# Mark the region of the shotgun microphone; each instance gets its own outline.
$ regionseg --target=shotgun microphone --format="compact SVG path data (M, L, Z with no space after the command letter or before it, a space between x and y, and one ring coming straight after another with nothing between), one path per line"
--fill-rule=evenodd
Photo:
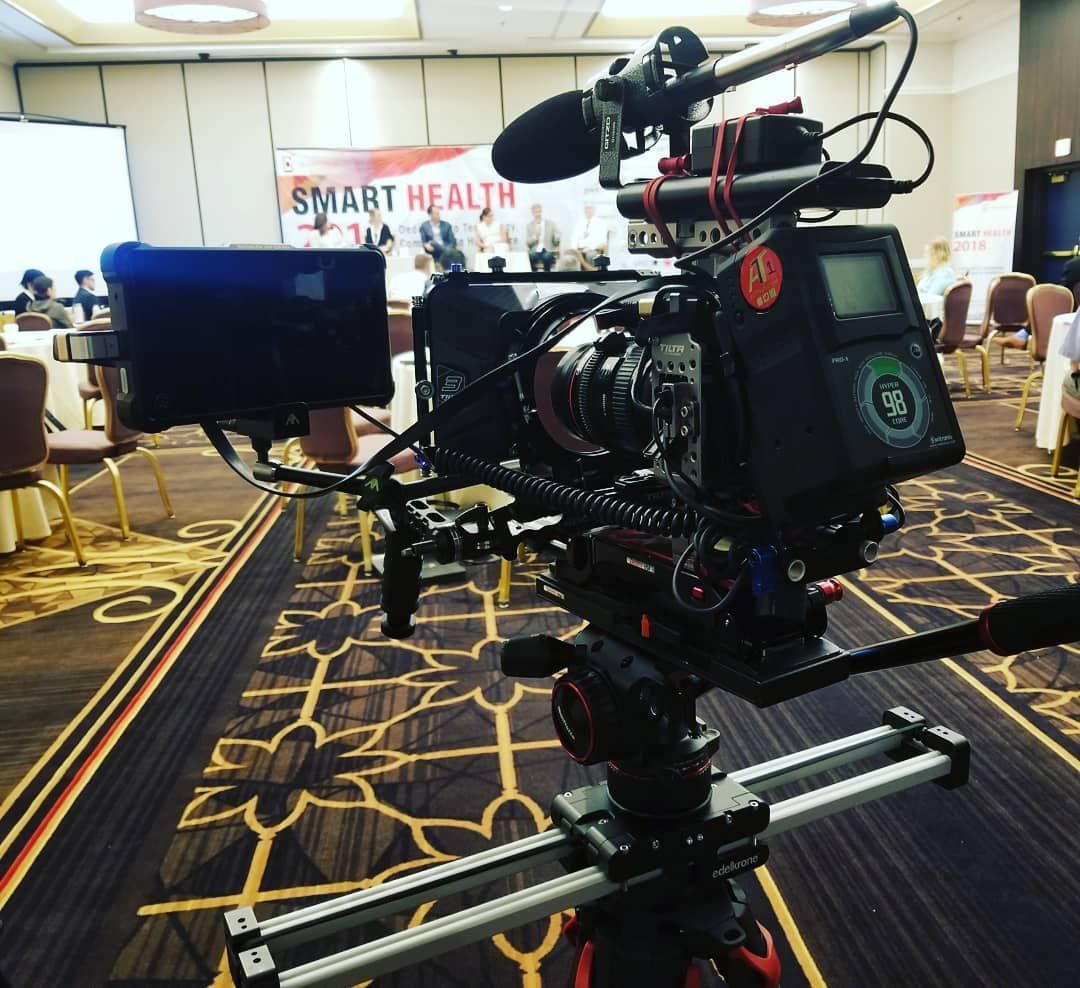
M891 1L836 14L724 57L709 60L703 44L688 28L670 27L629 56L614 63L611 74L597 81L592 90L566 92L548 99L514 119L495 141L492 152L493 167L505 179L525 183L557 181L585 173L599 164L604 100L613 96L613 84L621 90L623 132L632 133L661 128L677 121L695 123L707 115L710 99L726 90L785 67L791 67L831 51L890 24L898 15L899 3ZM631 149L620 135L621 157L641 152L645 148ZM615 137L604 134L605 142Z

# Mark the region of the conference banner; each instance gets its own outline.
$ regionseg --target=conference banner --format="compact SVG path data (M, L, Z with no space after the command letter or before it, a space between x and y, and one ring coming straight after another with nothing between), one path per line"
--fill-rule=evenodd
M968 194L960 194L955 197L954 206L952 252L952 266L957 275L972 281L972 294L968 317L968 322L979 322L983 317L989 283L994 276L1012 270L1018 193L1014 190L1007 192Z
M419 229L432 205L441 209L441 218L450 224L470 269L486 270L486 257L477 266L475 232L482 209L491 208L496 224L506 229L508 247L518 270L527 270L525 234L533 203L541 204L544 219L554 223L564 247L570 247L574 230L582 222L585 203L595 207L597 220L608 230L608 251L614 267L656 268L660 263L644 256L632 259L626 248L626 221L617 215L613 194L599 188L596 171L572 179L539 185L525 185L507 181L493 171L490 146L435 146L370 149L277 149L276 166L283 243L304 247L310 236L316 214L324 212L350 245L364 242L370 208L378 207L395 240L393 254L410 257L422 251Z

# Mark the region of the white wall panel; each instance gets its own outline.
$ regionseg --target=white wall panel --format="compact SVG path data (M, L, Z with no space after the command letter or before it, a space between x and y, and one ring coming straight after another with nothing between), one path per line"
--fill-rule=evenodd
M502 102L505 119L508 123L530 108L549 97L578 88L576 84L574 58L569 57L519 57L502 59Z
M1006 191L1014 187L1016 127L1017 75L1013 74L955 93L951 100L950 141L938 151L942 154L942 168L951 169L952 193Z
M860 109L860 54L852 52L825 55L798 66L794 69L794 90L802 98L805 116L822 121L826 130L858 113ZM856 128L852 127L828 140L827 148L834 159L848 160L858 149Z
M503 128L498 59L491 58L425 59L426 92L429 135L431 145L482 144L493 142Z
M421 60L360 60L350 59L345 62L347 94L352 146L363 148L424 145L428 144L423 72Z
M274 144L278 147L344 147L350 144L350 131L344 60L322 61L267 61L266 68L271 127Z
M575 87L580 90L591 88L591 81L602 74L606 75L609 67L616 56L612 55L580 55L575 57L576 80Z
M17 113L20 109L14 70L12 66L0 62L0 113Z
M194 156L206 244L241 243L281 243L263 67L261 63L186 64L185 71Z
M24 112L98 123L107 122L99 70L96 65L31 67L18 69L24 105Z
M151 244L196 245L203 243L182 72L179 65L121 65L103 67L105 90L111 123L126 125L129 161L140 237Z
M936 149L944 151L928 181L912 194L895 196L884 209L884 222L897 225L910 258L920 259L925 243L939 236L951 237L952 221L952 178L948 160L951 120L948 100L936 95L906 96L900 95L894 105L894 110L917 121L929 135ZM921 140L901 126L890 126L886 147L886 164L896 179L915 178L925 167L926 153Z

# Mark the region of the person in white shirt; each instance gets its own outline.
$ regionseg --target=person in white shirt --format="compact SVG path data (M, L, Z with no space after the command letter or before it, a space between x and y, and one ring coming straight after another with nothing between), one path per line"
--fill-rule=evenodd
M481 213L475 231L475 242L478 254L487 255L494 255L508 248L508 239L505 229L495 222L493 212L490 207L485 207Z
M421 253L414 256L414 270L397 273L391 278L388 290L388 299L393 300L410 300L414 297L425 295L434 269L434 263L430 255L426 253Z
M306 246L317 248L338 248L346 246L345 238L340 229L331 225L326 212L321 212L316 215L314 222L314 228L307 239Z
M394 238L389 228L382 219L381 212L378 208L374 208L369 211L369 223L365 232L364 243L370 246L377 246L385 255L389 255L394 246Z
M591 266L598 255L607 252L609 231L605 221L597 217L595 207L591 204L585 204L583 219L579 221L575 228L571 241L571 247L578 252L584 264Z

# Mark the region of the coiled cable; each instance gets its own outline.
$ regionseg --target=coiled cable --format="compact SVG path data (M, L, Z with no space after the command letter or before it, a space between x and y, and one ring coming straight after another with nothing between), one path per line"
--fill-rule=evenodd
M618 526L657 535L689 537L697 528L699 520L693 511L636 503L605 492L589 491L509 468L456 450L439 447L424 450L429 459L440 472L446 474L459 474L553 510L598 524Z

